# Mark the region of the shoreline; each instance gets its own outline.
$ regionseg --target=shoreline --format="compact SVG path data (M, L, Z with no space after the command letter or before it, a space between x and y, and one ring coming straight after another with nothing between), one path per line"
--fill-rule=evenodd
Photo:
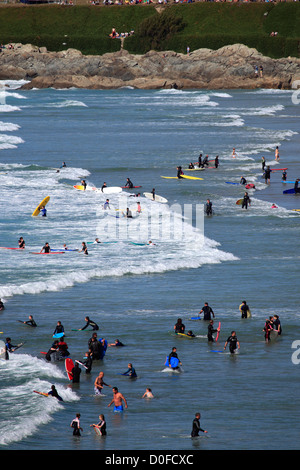
M29 44L14 43L11 49L3 49L0 58L1 69L0 74L0 79L27 80L27 82L21 89L64 88L107 89L115 89L125 87L130 87L138 89L249 89L263 88L282 89L292 89L295 81L300 79L300 59L291 57L278 59L274 59L264 56L255 49L239 44L225 46L217 50L207 49L200 49L184 54L168 51L161 52L151 51L143 55L134 55L123 49L114 53L107 53L103 55L83 55L80 51L73 49L57 52L50 52L44 47L39 47Z

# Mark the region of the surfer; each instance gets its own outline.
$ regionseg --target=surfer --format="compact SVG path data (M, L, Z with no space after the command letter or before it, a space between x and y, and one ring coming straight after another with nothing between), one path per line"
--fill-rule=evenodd
M141 206L139 200L137 203L137 209L136 211L139 215L142 211Z
M199 168L203 167L202 162L202 153L200 153L198 159L198 164Z
M103 378L104 376L104 372L100 372L96 379L95 378L94 387L94 391L96 395L101 395L102 393L103 387L104 385L110 387L112 386L104 382Z
M182 168L183 167L179 166L177 168L177 178L180 179L181 179L183 174Z
M63 337L59 340L58 345L58 347L59 353L62 358L68 357L70 354L68 350L68 346L66 342L64 341L64 337Z
M261 161L262 167L262 171L264 171L266 163L265 157L263 156L262 155Z
M121 347L125 345L123 343L118 340L120 339L116 339L114 343L108 344L109 347Z
M153 188L151 192L153 200L155 200L155 188Z
M200 426L200 417L201 417L200 413L196 413L192 425L191 437L196 437L198 436L200 431L204 433L207 433L207 431L202 429Z
M241 312L241 318L243 318L243 319L248 317L248 311L250 311L249 307L246 302L247 301L243 301L239 308L239 309Z
M268 342L270 341L270 334L273 329L272 325L271 324L270 320L267 319L264 326L263 330L265 334L264 337L265 337L265 341Z
M178 318L176 324L174 325L174 329L175 333L184 333L185 331L185 326L182 322L182 319L180 318Z
M114 402L114 412L123 411L123 401L126 409L129 407L126 400L122 393L119 392L117 387L113 387L113 398L109 404L108 405L109 408Z
M282 174L282 181L286 181L287 177L287 172L284 170Z
M45 207L46 206L41 206L41 208L40 213L42 217L46 217L47 215L47 211Z
M299 183L300 179L296 179L295 183L294 184L294 189L295 193L300 193Z
M245 208L247 209L248 207L248 203L250 207L251 203L251 200L248 194L248 192L245 192L244 195L242 205L242 209Z
M73 429L73 435L76 436L81 436L81 435L80 431L84 431L83 430L80 425L80 417L81 417L80 413L77 413L76 416L77 417L73 419L70 425Z
M32 315L29 315L29 320L25 321L23 321L23 323L29 326L33 327L37 327L37 325L35 321L34 320Z
M80 382L80 378L81 370L78 363L79 362L75 362L75 364L71 371L72 377L72 382L74 383L78 383Z
M62 397L59 395L55 386L56 385L52 385L51 388L51 389L48 393L48 395L52 396L56 398L60 401L63 401Z
M232 153L232 158L236 158L236 154L235 149L234 147Z
M86 324L85 326L79 329L79 331L85 330L88 326L91 326L93 330L99 330L99 326L87 316L85 318Z
M7 353L13 353L16 347L17 346L12 345L10 336L5 339L5 359L8 360L9 358L9 354Z
M194 165L191 161L188 168L190 169L194 169Z
M53 335L57 334L64 333L64 328L61 322L62 321L58 321L55 329L53 333Z
M282 332L281 323L279 319L279 316L278 315L274 315L273 324L273 326L274 330L278 332L278 335L281 335Z
M56 339L48 351L45 356L45 358L47 361L51 361L52 359L52 357L51 355L55 353L55 357L54 355L53 357L54 359L52 360L57 360L58 359L58 355L56 353L58 353L58 345L59 341L57 340Z
M278 161L279 161L280 157L279 159L279 148L280 147L276 146L275 153L275 160Z
M46 242L44 246L42 248L40 252L41 253L43 252L48 254L52 251L51 250L50 246L48 242Z
M23 238L24 237L20 237L20 239L18 241L19 248L24 249L25 249L25 242Z
M268 165L264 172L264 176L263 174L265 180L265 184L270 184L270 180L271 170L269 166Z
M182 365L182 364L178 357L177 352L177 348L175 347L173 347L171 353L169 355L168 359L168 363L169 367L175 369L179 369L179 366L175 367L172 367L170 362L171 358L173 358L177 359L180 365Z
M278 208L278 207L274 202L271 207L272 208Z
M243 185L247 184L247 180L242 176L240 180L240 184Z
M90 340L89 343L89 348L91 351L91 356L93 361L95 360L99 360L103 358L103 348L102 344L98 341L97 337L97 333L95 337L94 335Z
M127 178L126 185L125 183L125 188L133 188L134 186L131 180L129 179L131 178Z
M79 253L82 252L86 255L88 255L88 252L87 247L85 242L82 242L82 248L79 252Z
M101 188L102 193L103 191L103 189L107 188L107 186L106 182L104 182Z
M85 180L82 180L81 183L82 187L83 185L84 190L86 190L87 184Z
M133 363L128 363L128 370L124 373L121 375L125 375L130 377L131 378L136 378L137 376L136 372L132 364Z
M206 155L203 160L202 165L202 167L207 166L209 166L208 155Z
M207 216L211 215L213 214L212 207L212 201L211 203L210 199L207 199L207 200L205 208L205 212Z
M204 315L203 320L211 320L211 316L212 314L213 318L215 317L214 313L212 309L208 304L209 303L205 302L204 306L199 313L199 316L202 312Z
M229 344L229 348L231 354L235 353L236 348L240 349L240 345L236 335L236 332L232 330L231 334L226 341L224 346L224 350L226 349L228 342Z
M2 300L0 298L0 311L4 310L5 306L4 308L4 304Z
M67 167L66 163L64 162L62 162L62 164L60 168L64 168Z
M89 426L94 427L95 427L99 429L101 436L107 435L106 434L106 423L105 418L103 414L100 414L99 416L99 420L100 420L98 424L93 424Z
M86 374L89 374L91 372L92 366L92 354L90 350L89 351L85 353L85 359L83 361L83 365L85 366L86 370Z
M209 342L213 342L214 341L213 334L213 333L217 333L215 332L220 331L218 327L218 329L216 329L213 327L214 321L212 320L210 320L208 327L208 335L207 333L208 340Z
M215 158L215 168L217 169L219 165L219 158L217 155Z

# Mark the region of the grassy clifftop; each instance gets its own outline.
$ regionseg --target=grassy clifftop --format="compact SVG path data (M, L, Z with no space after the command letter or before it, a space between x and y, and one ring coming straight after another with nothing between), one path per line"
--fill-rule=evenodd
M56 51L72 47L80 50L85 54L100 54L120 50L120 40L111 40L108 36L114 26L119 33L134 30L136 34L124 40L124 48L133 53L142 54L153 48L159 50L172 50L185 53L188 45L192 50L204 47L214 49L230 44L242 43L250 47L254 47L264 54L274 58L290 56L299 57L300 45L300 2L274 4L270 3L252 3L238 4L209 2L187 4L169 5L159 14L154 5L109 6L61 6L57 5L25 6L10 6L0 8L0 43L15 42L30 43L40 46L45 46L51 51ZM277 37L269 37L272 31L278 32Z

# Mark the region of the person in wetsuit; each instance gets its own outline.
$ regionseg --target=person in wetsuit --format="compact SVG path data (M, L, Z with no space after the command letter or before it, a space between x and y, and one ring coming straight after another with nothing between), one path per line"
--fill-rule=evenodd
M182 365L181 361L179 359L176 350L177 352L177 348L175 347L173 347L171 353L169 354L168 363L169 367L171 367L173 369L178 369L179 367L180 366L175 367L175 368L171 366L170 362L171 358L175 358L178 359L180 365Z
M80 382L80 378L81 370L78 363L76 361L75 364L71 371L72 375L72 382L74 383L78 383Z
M86 369L86 374L90 374L92 367L92 353L90 349L89 351L85 353L85 360L84 358L83 363Z
M52 384L51 389L48 393L48 395L52 396L56 398L60 401L63 401L62 397L59 395L57 391L55 386L53 385Z
M251 205L251 200L248 194L248 192L245 192L243 199L242 206L242 208L246 208L246 209L248 208L248 204Z
M299 183L300 179L296 179L295 184L294 182L294 187L295 193L300 193Z
M202 312L204 315L203 320L211 320L211 315L212 315L214 319L214 315L215 316L213 311L211 307L209 306L207 302L205 302L204 306L199 313L199 316Z
M177 178L180 179L181 179L183 174L182 168L183 167L179 166L177 168Z
M84 327L80 328L80 331L84 330L89 326L91 326L94 331L97 330L99 330L99 326L87 316L85 317L86 325Z
M128 366L128 370L124 373L121 375L126 375L130 377L131 378L136 378L137 376L135 369L133 367L132 363L129 363Z
M217 155L215 158L215 168L217 169L219 165L219 158Z
M243 301L240 307L241 314L241 318L247 318L248 316L249 307L246 302L247 301Z
M196 413L192 424L192 428L191 437L195 437L198 436L200 431L204 433L207 433L207 431L202 429L200 426L200 417L201 417L200 413Z
M44 252L45 253L50 253L51 251L51 250L50 246L48 242L47 241L41 250L40 253Z
M64 333L64 328L61 322L62 321L58 321L55 329L53 333L53 335L57 334Z
M236 348L240 349L240 345L236 335L236 332L234 331L233 330L225 343L224 347L224 351L226 349L228 342L229 344L229 348L231 354L235 353Z
M126 189L127 187L129 188L133 188L134 185L133 184L131 180L129 179L131 178L127 178L127 180L125 185Z
M174 326L175 333L184 333L185 331L185 326L182 322L182 319L180 318L178 318L176 324Z
M214 324L213 320L210 320L208 327L208 335L207 333L208 340L209 342L213 342L214 341L213 334L214 332L215 334L218 330L213 327L213 322Z
M33 327L37 327L37 325L35 321L34 320L32 315L29 315L29 319L28 321L24 321L23 323L29 326Z
M208 216L213 214L212 207L212 203L208 198L206 204L205 209L206 216L207 214Z
M24 249L25 249L25 242L23 238L24 237L20 237L20 239L18 241L19 248Z

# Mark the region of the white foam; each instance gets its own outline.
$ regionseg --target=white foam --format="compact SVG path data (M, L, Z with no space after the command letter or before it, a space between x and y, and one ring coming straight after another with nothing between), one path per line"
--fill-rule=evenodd
M21 108L17 106L14 106L5 104L1 104L0 107L0 113L5 113L10 112L21 111Z
M6 132L15 131L21 128L22 127L16 124L10 123L8 121L8 123L1 121L0 122L0 132Z
M49 107L59 108L72 107L86 107L88 106L84 103L80 101L72 100L65 100L59 103L50 103L44 106Z

